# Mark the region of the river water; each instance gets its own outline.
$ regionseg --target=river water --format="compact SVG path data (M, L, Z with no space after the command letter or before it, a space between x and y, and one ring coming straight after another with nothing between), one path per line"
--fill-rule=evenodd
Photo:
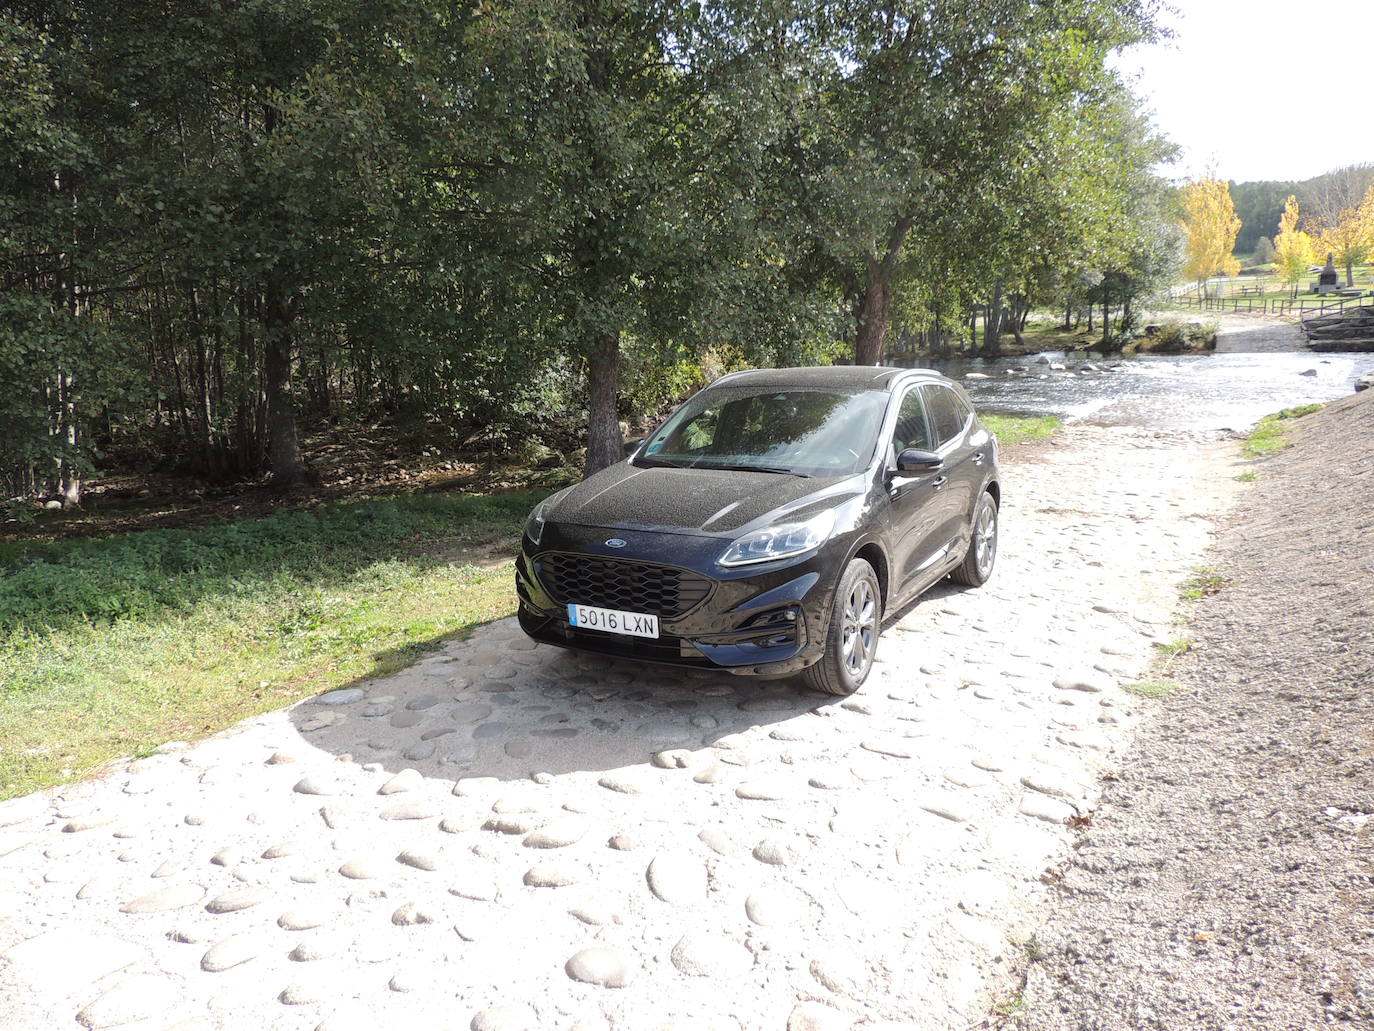
M1352 393L1355 378L1374 372L1374 354L1301 352L1223 353L1195 356L1145 356L1102 360L1061 352L997 359L958 359L931 361L928 365L961 382L981 411L1010 414L1057 415L1070 422L1194 430L1247 430L1265 414L1300 404L1328 401ZM1065 367L1065 371L1051 371L1049 365L1036 363L1040 356ZM1031 370L1025 374L1012 374L1017 366ZM1082 371L1085 364L1102 371Z

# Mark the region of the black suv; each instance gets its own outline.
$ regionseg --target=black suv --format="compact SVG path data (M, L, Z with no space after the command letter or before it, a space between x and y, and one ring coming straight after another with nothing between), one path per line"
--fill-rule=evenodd
M884 612L894 611L947 575L974 588L990 578L996 555L999 499L997 447L959 385L931 371L846 366L752 371L727 375L685 401L651 436L628 446L628 459L546 499L530 514L516 568L520 626L534 639L556 645L658 663L760 675L799 675L813 688L838 695L855 692L871 670Z

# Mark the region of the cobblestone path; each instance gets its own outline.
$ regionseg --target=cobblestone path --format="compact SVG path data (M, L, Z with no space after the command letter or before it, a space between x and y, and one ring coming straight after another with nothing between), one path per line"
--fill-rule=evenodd
M506 619L396 675L362 683L244 723L207 741L116 764L102 777L0 805L0 1026L9 1029L517 1029L801 1031L965 1028L1005 986L1007 962L1045 903L1040 876L1068 846L1067 820L1086 811L1137 717L1137 700L1119 687L1149 669L1153 643L1169 640L1179 581L1202 559L1213 517L1230 501L1232 472L1218 446L1185 437L1074 427L1061 442L1007 468L999 571L983 591L937 588L888 626L871 681L851 700L811 696L789 684L671 671L535 647Z

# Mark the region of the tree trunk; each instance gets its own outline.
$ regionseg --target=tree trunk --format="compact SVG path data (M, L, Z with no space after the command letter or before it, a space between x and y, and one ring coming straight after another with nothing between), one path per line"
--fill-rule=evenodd
M1353 262L1349 258L1346 262L1347 282L1347 288L1354 288L1353 271Z
M311 477L300 450L296 424L297 418L292 386L292 342L291 324L295 315L296 296L285 280L282 269L278 268L267 277L263 299L263 367L267 414L268 453L273 487L277 490L287 490L306 484ZM263 106L263 126L265 135L270 138L278 127L279 113L276 107L268 103ZM284 206L276 210L276 218L283 240L290 237L289 219Z
M587 477L622 460L624 440L620 430L618 410L618 381L620 358L620 335L618 330L599 333L595 339L588 361L588 440L584 473Z
M884 251L866 258L867 279L863 294L856 304L855 365L877 365L882 363L884 343L889 317L891 287L905 238L911 227L913 219L909 216L902 216L897 219L890 233Z
M237 312L238 348L237 355L239 392L235 431L236 437L237 471L243 473L260 470L262 461L262 437L258 430L259 414L262 404L261 393L257 386L259 382L257 346L254 334L250 331L246 309L248 291L241 287L238 291Z
M308 483L309 474L300 449L297 434L295 405L292 390L292 340L290 326L292 316L291 305L279 281L273 279L267 284L264 313L264 373L268 413L269 453L273 487L278 490L286 490Z
M1004 286L1003 280L999 278L994 282L992 296L987 308L984 327L984 340L982 352L985 356L996 356L1000 350L1000 338L1003 315L1002 302Z
M73 467L71 459L76 453L78 441L77 410L73 394L73 379L69 371L59 371L57 378L56 403L56 428L66 446L64 454L57 462L57 479L63 510L80 507L82 484L79 472ZM70 263L70 270L60 272L57 278L58 302L74 322L81 316L75 283L77 242L73 234L70 254L65 256ZM58 180L58 188L67 190L71 196L70 206L75 214L77 201L70 182Z
M890 284L880 272L871 279L855 306L856 324L855 365L881 365L889 314Z
M72 378L63 372L58 378L59 425L61 433L70 453L74 453L78 443L78 432L75 403L72 398ZM80 473L65 456L58 464L61 503L64 510L80 507L82 484Z

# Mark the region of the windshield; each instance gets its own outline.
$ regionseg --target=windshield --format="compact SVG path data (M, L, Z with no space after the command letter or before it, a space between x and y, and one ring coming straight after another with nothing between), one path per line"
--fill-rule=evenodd
M764 390L757 386L725 387L704 390L693 397L648 439L639 460L640 464L703 468L725 468L775 472L806 476L839 476L858 472L871 458L889 394L878 390L855 393L821 389Z

